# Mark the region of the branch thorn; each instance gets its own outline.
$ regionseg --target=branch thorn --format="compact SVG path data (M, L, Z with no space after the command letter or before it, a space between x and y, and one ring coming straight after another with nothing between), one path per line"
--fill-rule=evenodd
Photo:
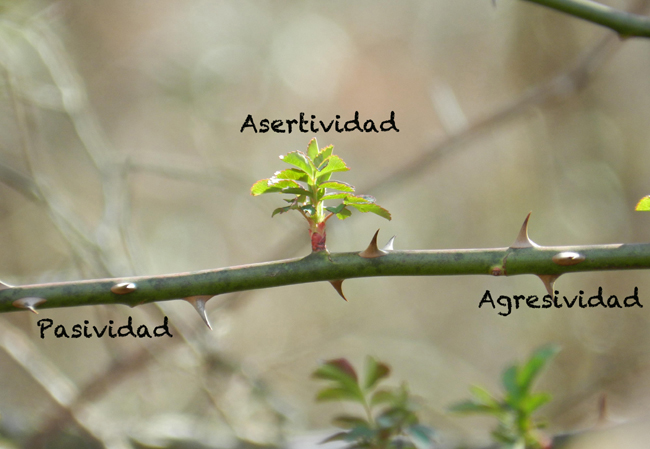
M211 295L202 295L198 296L194 296L188 297L183 299L191 304L199 314L203 320L210 330L212 330L212 327L210 323L205 309L205 305L210 298L214 297Z
M335 289L342 298L346 301L348 301L344 295L342 289L342 284L344 280L340 279L336 280L333 280L329 281L330 283Z
M394 250L393 246L396 236L393 236L381 250L384 251L392 251Z
M560 275L538 275L538 276L542 281L543 282L546 289L551 297L553 297L554 284L557 279L558 279Z
M532 212L529 212L524 222L514 243L509 248L526 248L537 247L540 246L536 244L528 237L528 224L530 216Z
M12 303L15 307L29 310L35 314L39 314L35 309L35 307L47 301L43 298L33 297L26 297L17 300Z
M379 230L377 230L370 243L368 247L364 251L359 253L359 256L365 258L374 258L383 256L389 253L378 248L377 243L377 239Z

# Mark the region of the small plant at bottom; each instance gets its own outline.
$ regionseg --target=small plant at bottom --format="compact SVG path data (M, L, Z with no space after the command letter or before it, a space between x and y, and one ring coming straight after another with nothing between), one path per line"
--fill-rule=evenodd
M391 216L387 210L375 203L375 198L368 195L355 195L353 186L344 182L330 179L334 172L348 171L350 167L338 156L333 154L333 145L320 149L315 137L308 144L306 153L295 151L279 157L285 162L294 167L277 172L270 178L257 181L251 188L251 194L255 196L267 193L280 193L294 195L292 199L285 199L288 205L274 210L272 216L294 210L300 212L309 224L312 248L314 252L326 250L326 234L325 229L327 220L334 216L342 220L350 216L352 207L361 212L371 212L389 220ZM326 206L324 202L330 200L342 200L336 207Z
M363 381L360 380L353 366L345 359L337 359L324 362L313 374L314 378L330 381L332 384L322 389L316 396L316 401L351 401L362 405L365 411L365 416L340 415L334 418L333 424L346 430L333 435L322 442L341 441L348 443L347 448L388 449L425 449L432 448L434 443L434 430L419 423L419 419L416 413L418 407L409 395L406 383L397 389L377 388L379 382L390 375L390 367L369 356L365 368Z
M454 405L449 410L453 412L467 414L484 414L496 417L499 421L498 427L491 434L502 449L545 449L550 448L550 440L538 431L543 425L535 421L532 416L536 409L550 401L551 397L549 393L532 393L532 385L544 367L558 352L559 348L553 344L538 349L532 355L528 361L520 365L514 364L504 371L502 378L502 383L506 393L502 399L498 400L483 388L476 386L469 388L474 398Z

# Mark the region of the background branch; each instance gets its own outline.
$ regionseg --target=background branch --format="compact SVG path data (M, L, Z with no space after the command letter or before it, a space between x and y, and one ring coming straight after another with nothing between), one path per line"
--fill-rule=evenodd
M650 37L650 18L640 15L618 10L591 0L523 0L533 3L541 5L585 20L611 29L618 33L621 37Z

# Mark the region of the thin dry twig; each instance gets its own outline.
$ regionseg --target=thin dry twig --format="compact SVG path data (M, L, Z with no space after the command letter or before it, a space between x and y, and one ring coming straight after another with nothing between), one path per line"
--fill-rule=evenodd
M59 413L69 414L69 419L77 424L79 428L85 430L88 436L97 442L101 442L105 440L103 428L106 424L84 417L84 414L74 413L70 407L78 393L76 386L28 339L20 329L16 328L6 320L2 320L2 326L0 326L0 347L9 355L47 392L57 406ZM42 447L26 445L25 448L34 447Z
M88 236L86 243L99 249L90 259L101 262L104 274L114 275L118 272L124 274L124 265L116 262L124 259L125 253L130 263L130 272L135 271L132 247L132 238L128 232L129 200L128 176L133 169L146 171L152 167L144 164L134 166L128 160L122 161L114 154L88 102L85 89L62 44L58 38L41 19L33 19L24 33L46 65L61 95L62 109L70 118L80 140L100 174L104 196L104 212L100 223L92 238ZM76 395L70 405L57 413L32 435L26 447L39 447L72 421L77 413L117 385L128 375L133 375L146 367L169 347L169 342L159 348L147 348L121 362L111 365ZM170 324L173 334L180 337L173 342L188 344L202 365L206 364L207 348L200 345L190 336L197 327L193 326L175 327ZM19 127L24 143L24 151L31 161L31 146L26 125ZM27 113L15 94L16 117L27 124ZM7 176L8 184L20 188L24 193L29 194L27 187L33 184L38 187L38 182L17 184L12 180L21 178ZM160 175L170 176L171 171L156 165L152 171ZM79 220L70 213L61 213L71 224ZM180 178L194 179L195 173L185 173L179 170ZM45 196L43 202L51 209L54 200ZM121 243L124 252L109 251L118 246L117 242ZM210 175L197 178L204 181L215 178ZM75 247L74 252L84 254L80 248ZM162 316L163 308L157 304ZM6 174L15 174L5 169Z

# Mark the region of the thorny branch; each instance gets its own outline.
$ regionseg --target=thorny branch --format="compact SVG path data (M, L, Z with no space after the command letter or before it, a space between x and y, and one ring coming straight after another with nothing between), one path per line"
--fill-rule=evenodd
M473 274L502 275L533 274L541 276L550 292L552 283L561 274L573 272L650 268L650 244L625 244L555 247L542 247L531 242L527 233L528 217L514 244L508 248L418 251L394 251L390 240L390 248L378 249L376 233L367 249L362 252L342 253L313 252L308 257L180 274L95 280L9 287L0 290L0 312L12 311L18 308L30 309L107 304L126 304L132 306L158 301L184 298L194 305L208 325L204 307L207 300L216 295L233 292L321 281L335 282L351 278L389 276L467 275Z
M549 82L528 91L518 99L498 110L489 116L442 140L421 157L392 175L380 180L378 185L366 190L374 190L422 172L454 149L461 149L461 145L479 136L488 129L492 129L533 105L541 105L555 99L562 99L574 94L586 85L594 71L600 67L606 56L616 50L619 44L609 37L604 39L590 51L586 52L573 69L559 75ZM84 234L76 230L75 218L70 216L68 211L60 210L53 198L43 197L37 183L32 178L21 174L5 164L0 164L0 178L6 184L19 191L32 200L45 203L49 210L55 223L59 223L59 228L69 241L78 241L77 237L71 236L69 232ZM109 390L121 376L113 376L115 370L109 369L98 378L98 383ZM77 397L77 405L96 399L98 389L83 390ZM92 256L90 260L99 261L102 248L93 246L93 239L81 238L82 246L90 245ZM121 172L120 164L130 165L128 161L97 164L110 174L114 171ZM195 173L172 173L171 176L196 180ZM130 369L136 369L147 363L134 362ZM72 108L68 111L73 115L79 116L79 111ZM76 123L82 128L80 137L83 141L83 127L88 124ZM169 176L169 170L165 169L161 175ZM76 254L81 248L75 245L73 250ZM114 196L123 200L122 193ZM198 178L210 180L209 175ZM124 365L120 364L118 369L125 369ZM140 169L137 165L133 164L133 169ZM91 141L89 152L93 146L91 135ZM27 131L23 130L21 134L26 135ZM107 151L105 145L101 152ZM107 178L103 176L104 186ZM105 268L98 271L109 271ZM125 230L121 226L120 233Z
M365 186L360 190L376 193L381 191L388 192L406 182L413 182L428 173L430 169L446 157L459 152L466 148L472 142L511 120L521 117L536 107L548 105L571 98L586 88L592 80L594 75L605 63L609 58L621 48L622 42L614 35L609 35L600 39L576 58L570 65L548 81L527 89L518 97L496 108L492 112L441 138L415 158L390 173L377 177L376 181ZM293 238L289 232L287 237L278 241L269 253L270 257L277 254L294 255L306 246L296 246ZM649 3L647 0L640 0L631 9L635 14L647 12ZM294 248L291 252L287 253L287 248Z
M588 0L523 0L533 3L544 6L611 29L619 34L622 38L633 37L650 37L650 18L641 15L618 10L594 1Z

